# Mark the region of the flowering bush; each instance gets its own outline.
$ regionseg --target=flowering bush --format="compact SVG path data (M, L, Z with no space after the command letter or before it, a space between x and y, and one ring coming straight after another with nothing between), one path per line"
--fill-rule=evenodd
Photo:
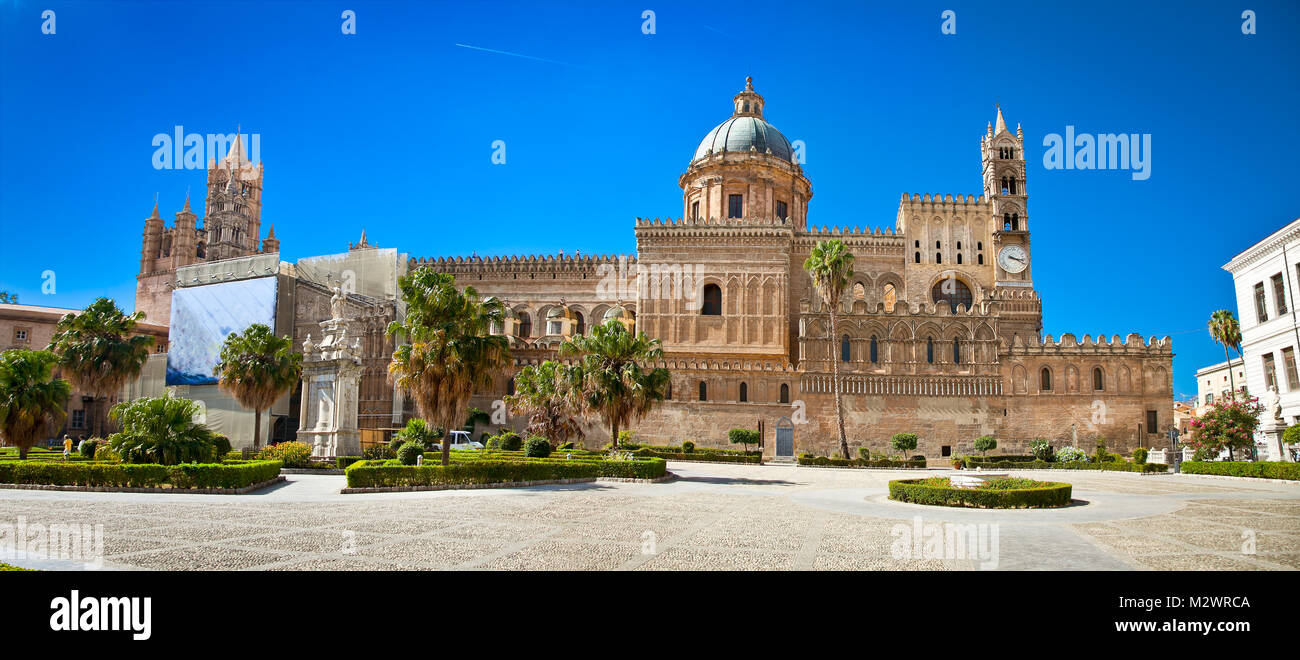
M1217 402L1209 405L1207 410L1201 417L1190 419L1191 434L1186 444L1198 449L1203 449L1213 455L1226 448L1230 455L1234 449L1246 449L1254 445L1254 433L1259 424L1259 417L1262 407L1257 398L1253 397L1243 401Z
M1082 450L1076 447L1070 446L1062 448L1056 452L1056 460L1059 462L1088 462L1088 455Z
M1055 455L1053 449L1048 441L1044 439L1039 439L1030 443L1030 453L1037 459L1046 462L1054 460Z
M284 467L306 467L311 457L311 447L301 442L283 442L276 444L270 445L260 451L258 456L259 460L277 460L282 462Z

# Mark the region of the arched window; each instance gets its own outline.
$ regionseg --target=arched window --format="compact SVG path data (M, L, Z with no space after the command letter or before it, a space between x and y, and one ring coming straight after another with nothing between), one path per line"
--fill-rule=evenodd
M782 384L780 388L779 403L789 403L790 401L789 388L788 384Z
M1099 367L1094 367L1093 372L1093 389L1096 391L1104 391L1104 375L1102 369Z
M703 289L703 301L701 315L722 315L722 292L720 287L716 284L706 284Z
M510 377L507 383L507 395L515 395L515 381L514 377Z
M575 321L576 325L575 334L580 336L585 334L585 320L583 315L579 312L574 312Z
M953 364L961 364L960 339L954 336L953 341Z
M524 338L531 337L531 330L532 328L530 315L526 312L519 312L519 319L517 336Z
M920 251L914 253L914 263L918 263L918 265L921 261Z
M1051 391L1052 387L1052 376L1051 371L1046 367L1042 367L1040 374L1040 390L1045 391Z
M1018 212L1011 214L1011 229L1016 232L1019 228L1018 216Z
M983 265L984 263L984 258L982 253L977 255L977 261L978 265Z
M1008 231L1012 229L1011 222L1010 214L1004 214L1004 231Z
M667 385L666 399L670 401L673 397L673 385L671 379Z
M843 335L841 342L841 362L850 362L850 340L848 335Z
M959 306L964 306L968 311L973 302L973 296L968 286L961 280L954 277L949 277L937 282L932 289L932 298L936 305L945 302L949 304L953 313L957 312Z
M956 263L960 265L961 264L963 263L963 255L959 252L956 256Z
M707 401L707 386L704 381L700 381L698 386L699 394L699 401Z
M936 251L935 262L937 264L942 264L942 254L937 252Z
M888 283L884 285L882 292L882 298L885 307L885 311L892 312L897 300L897 295L895 286L891 283Z
M741 382L739 389L739 402L747 402L748 398L747 383Z
M934 363L934 346L933 337L927 337L927 363Z
M877 338L874 334L870 340L870 361L873 363L878 363L878 345Z
M853 285L852 292L854 300L865 300L865 286L860 282L858 282Z

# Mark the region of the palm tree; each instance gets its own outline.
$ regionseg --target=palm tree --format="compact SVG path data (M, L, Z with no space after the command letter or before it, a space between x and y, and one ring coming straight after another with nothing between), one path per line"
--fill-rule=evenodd
M102 437L107 408L101 402L118 393L127 382L138 376L154 342L152 337L132 333L145 317L143 311L127 315L110 299L100 297L79 314L67 314L57 323L48 348L58 356L60 370L78 390L88 393L95 399L94 434Z
M20 459L25 460L28 451L48 429L61 423L66 416L65 405L71 393L71 385L66 381L54 376L54 368L59 358L51 352L14 349L0 353L0 433L8 443L17 446Z
M669 372L662 368L647 370L641 365L660 359L662 355L661 341L647 337L644 332L633 334L617 319L613 319L592 328L589 335L573 337L561 344L560 356L578 356L581 360L572 368L578 370L572 377L581 383L581 392L589 409L598 412L610 429L612 446L617 447L619 430L646 415L656 403L665 400L670 380Z
M442 434L423 419L417 417L409 420L403 429L394 434L391 446L394 451L402 444L409 442L415 442L419 444L426 450L432 445L438 442Z
M1209 333L1214 340L1222 345L1227 363L1233 402L1237 397L1237 391L1229 356L1228 349L1231 348L1241 355L1241 345L1242 337L1238 321L1230 310L1222 309L1212 313L1208 325Z
M504 398L512 413L526 416L530 420L526 433L544 436L555 446L562 444L572 437L582 435L581 419L586 413L586 402L582 395L581 371L551 360L546 360L539 365L526 367L515 376L515 394Z
M122 431L111 435L109 439L110 447L121 455L125 463L152 463L171 465L188 462L221 461L217 451L218 435L203 424L194 421L200 409L197 403L190 400L165 397L146 397L117 404L111 411L112 418L122 422Z
M477 390L491 386L497 375L510 364L509 346L506 336L490 334L490 328L504 320L504 305L496 298L480 299L472 286L458 291L453 275L437 272L425 266L401 278L399 284L407 310L405 321L391 323L386 331L404 341L394 352L388 369L392 381L413 399L420 416L444 429L454 429L465 414L470 399ZM450 442L442 442L442 465L449 465Z
M835 411L838 421L840 448L845 459L850 459L841 400L838 363L834 348L837 333L835 316L836 308L853 275L854 256L839 239L816 243L803 267L809 274L815 287L822 297L828 308L830 335L828 344L832 368L832 384Z
M243 407L253 409L255 414L253 449L260 449L261 412L270 408L279 397L296 385L301 374L302 355L293 352L293 341L288 337L276 337L266 324L252 324L242 334L237 332L227 336L222 347L218 363L213 372L218 375L220 387L234 396Z

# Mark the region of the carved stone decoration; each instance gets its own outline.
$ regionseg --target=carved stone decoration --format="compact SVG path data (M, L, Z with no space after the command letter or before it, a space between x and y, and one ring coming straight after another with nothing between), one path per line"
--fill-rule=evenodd
M320 323L324 337L314 351L304 351L299 439L312 447L312 456L319 458L334 458L340 456L357 456L361 454L360 433L357 427L357 410L362 363L358 353L359 341L350 346L347 342L348 322L342 319L332 319ZM340 293L336 287L336 300Z

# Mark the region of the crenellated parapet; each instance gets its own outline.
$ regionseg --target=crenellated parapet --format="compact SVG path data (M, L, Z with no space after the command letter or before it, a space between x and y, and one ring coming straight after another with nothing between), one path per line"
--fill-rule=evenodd
M1166 358L1172 356L1172 339L1168 336L1161 338L1153 336L1147 339L1136 333L1131 333L1121 340L1119 335L1112 335L1109 340L1103 333L1094 338L1085 333L1080 341L1073 333L1064 333L1059 340L1048 334L1039 341L1037 337L1030 336L1027 341L1018 335L1014 337L1008 349L1011 355L1075 355L1096 354L1139 355Z
M503 276L522 274L560 274L580 276L595 276L602 266L634 268L637 260L636 256L611 254L601 255L562 255L525 255L482 257L475 256L465 257L411 258L408 265L411 270L428 265L440 272L450 273L454 275L499 275Z
M914 218L926 221L932 217L951 217L957 215L971 215L991 217L993 211L990 202L982 195L953 195L902 193L896 219L899 233L906 233L908 226L908 220Z

